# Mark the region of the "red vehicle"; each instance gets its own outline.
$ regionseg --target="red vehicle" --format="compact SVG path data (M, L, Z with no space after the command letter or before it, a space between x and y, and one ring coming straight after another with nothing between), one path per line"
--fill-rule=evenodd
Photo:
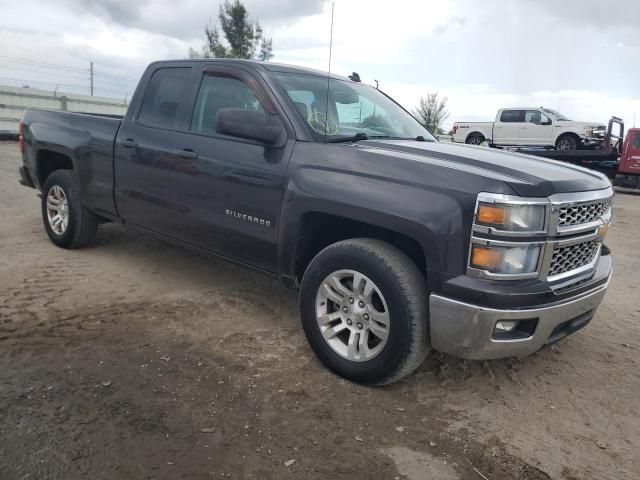
M615 185L630 188L640 188L640 128L633 128L628 131L621 153L618 168L618 172L615 179Z

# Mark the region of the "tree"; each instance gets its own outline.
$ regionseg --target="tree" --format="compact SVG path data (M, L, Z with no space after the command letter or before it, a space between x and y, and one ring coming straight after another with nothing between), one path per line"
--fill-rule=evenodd
M224 43L221 37L217 24L205 26L204 31L206 38L206 43L200 52L192 48L189 49L189 58L229 58L256 59L267 61L273 58L273 46L272 39L264 37L262 29L258 21L253 22L250 18L246 9L240 0L229 1L225 0L224 4L220 6L218 19L224 38Z
M438 93L431 93L424 97L420 98L418 107L413 113L420 123L431 132L436 134L442 131L442 123L448 118L450 113L446 107L448 97L438 98Z

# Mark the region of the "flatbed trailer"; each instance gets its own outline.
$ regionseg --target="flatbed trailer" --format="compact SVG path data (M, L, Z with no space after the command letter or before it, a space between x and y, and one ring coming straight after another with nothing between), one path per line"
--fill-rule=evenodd
M598 171L605 174L609 179L613 180L617 176L620 154L617 149L606 151L601 149L595 150L580 150L568 151L548 150L518 149L517 152L533 155L574 164Z
M522 148L508 149L513 151L570 163L601 172L609 178L616 189L624 193L631 192L640 194L640 167L636 168L629 167L634 157L632 153L633 146L629 141L625 142L624 124L623 120L617 117L611 117L608 123L604 141L601 148L589 150L575 150L571 151L551 150L539 148ZM633 140L636 135L640 135L640 129L630 129L627 140ZM618 134L613 133L614 124L618 126ZM633 162L633 165L640 164L640 160Z

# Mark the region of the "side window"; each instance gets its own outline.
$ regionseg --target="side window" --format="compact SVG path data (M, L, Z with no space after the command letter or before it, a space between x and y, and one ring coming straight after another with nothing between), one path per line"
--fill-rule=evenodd
M191 68L163 68L155 71L152 76L146 88L138 118L141 123L162 128L172 129L177 126L178 117L177 115L179 106L186 89L190 85L189 78L191 72Z
M632 148L636 149L640 149L640 133L636 133L634 136L632 144Z
M501 115L500 120L502 122L508 123L511 122L524 122L524 110L504 110Z
M205 75L202 79L191 122L191 131L199 133L210 134L215 134L215 120L218 111L223 108L234 108L255 111L265 114L263 107L246 83L235 78L225 76Z
M538 124L538 125L548 120L548 118L538 110L528 110L525 114L525 122L530 123Z

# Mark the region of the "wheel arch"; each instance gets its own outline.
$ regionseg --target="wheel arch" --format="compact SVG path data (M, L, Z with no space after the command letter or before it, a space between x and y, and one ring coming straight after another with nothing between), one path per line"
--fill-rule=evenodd
M408 256L425 276L430 269L438 269L437 262L439 247L433 235L433 241L420 241L424 235L416 235L416 231L407 224L407 228L390 228L391 224L386 221L384 226L377 222L356 220L351 216L343 216L318 210L310 210L299 216L294 226L290 226L289 233L285 235L290 239L281 247L280 258L281 272L286 283L295 288L299 286L306 268L314 257L322 250L328 246L340 241L355 238L371 238L384 241L396 247ZM432 248L426 248L426 242Z
M55 170L75 170L75 161L72 153L66 149L53 147L45 147L37 150L36 155L36 177L41 191L47 179Z
M488 138L486 134L484 132L477 130L475 130L471 132L465 137L465 144L467 143L469 139L473 136L480 136L484 138L484 139Z
M562 138L567 136L572 137L576 140L577 145L578 145L582 142L582 138L579 134L572 130L565 130L560 133L555 137L554 141L554 145L557 145L558 141Z

